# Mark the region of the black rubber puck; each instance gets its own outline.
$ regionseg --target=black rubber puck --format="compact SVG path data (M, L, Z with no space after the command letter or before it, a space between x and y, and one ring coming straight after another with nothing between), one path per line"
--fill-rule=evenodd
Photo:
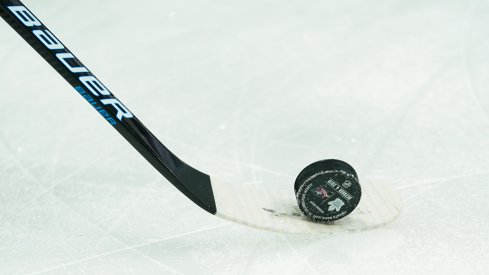
M317 222L327 222L340 219L348 215L355 209L359 202L361 197L361 189L356 172L348 163L339 160L331 159L316 162L303 169L296 179L294 187L297 200L301 212L308 218Z

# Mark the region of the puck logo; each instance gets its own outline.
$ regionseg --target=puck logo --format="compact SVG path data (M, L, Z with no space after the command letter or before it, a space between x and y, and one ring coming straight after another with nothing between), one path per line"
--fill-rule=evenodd
M324 186L321 186L317 187L314 191L317 196L323 199L328 199L330 196L327 191L325 187Z
M329 211L335 211L337 212L341 210L341 209L345 204L340 198L336 198L335 200L328 202L329 207L328 210Z

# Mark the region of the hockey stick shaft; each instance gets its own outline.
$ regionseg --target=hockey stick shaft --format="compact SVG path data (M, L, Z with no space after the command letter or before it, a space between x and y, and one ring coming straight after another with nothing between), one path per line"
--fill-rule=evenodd
M182 161L164 146L133 114L130 110L107 89L104 84L93 75L59 40L56 36L52 34L22 2L17 0L0 0L0 16L33 48L82 96L87 100L106 121L110 124L149 162L176 187L196 204L212 214L216 214L216 208L209 176L191 167Z

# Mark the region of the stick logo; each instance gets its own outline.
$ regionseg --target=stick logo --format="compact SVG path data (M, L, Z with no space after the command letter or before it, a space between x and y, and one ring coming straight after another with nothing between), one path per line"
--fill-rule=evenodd
M65 46L24 6L9 6L8 8L24 26L31 28L34 35L48 50L52 51L55 56L60 62L65 67L72 73L77 75L79 82L93 95L99 99L104 106L110 106L115 110L116 116L121 122L123 118L134 118L133 114L117 99L111 93L71 52L67 50ZM110 124L114 125L118 124L102 106L98 106L96 101L89 101ZM83 88L77 85L75 88L80 94Z

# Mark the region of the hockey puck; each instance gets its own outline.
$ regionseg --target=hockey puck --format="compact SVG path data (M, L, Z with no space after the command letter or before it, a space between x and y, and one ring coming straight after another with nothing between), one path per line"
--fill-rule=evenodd
M359 202L361 197L361 189L356 172L350 165L343 161L331 159L316 162L308 166L301 171L296 180L294 187L297 200L300 209L304 216L316 222L328 222L340 219L348 215L355 209Z

